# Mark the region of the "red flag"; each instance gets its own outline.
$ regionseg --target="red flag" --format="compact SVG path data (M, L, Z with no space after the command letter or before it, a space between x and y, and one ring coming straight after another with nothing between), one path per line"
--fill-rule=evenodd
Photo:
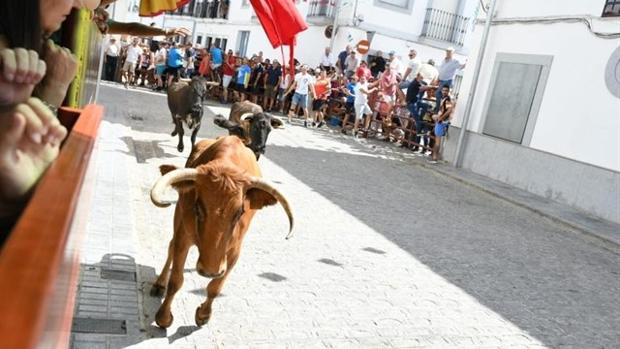
M295 35L309 28L301 15L298 11L293 0L250 0L258 19L263 27L270 42L274 48L286 45L290 47L290 58L289 63L291 66L291 71L294 72L294 55Z

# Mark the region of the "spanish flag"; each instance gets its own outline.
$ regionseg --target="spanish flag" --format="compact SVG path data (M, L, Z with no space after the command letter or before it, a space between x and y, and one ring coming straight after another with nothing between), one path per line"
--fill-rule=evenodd
M141 0L140 5L139 15L142 17L152 17L157 16L167 11L173 11L185 5L192 0Z

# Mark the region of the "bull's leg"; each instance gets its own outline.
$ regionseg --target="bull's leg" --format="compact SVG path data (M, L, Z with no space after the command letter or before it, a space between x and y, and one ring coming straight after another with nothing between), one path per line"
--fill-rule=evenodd
M221 277L210 281L207 287L207 300L196 309L195 320L197 326L202 326L208 322L211 316L212 310L212 304L214 300L220 293L223 287L224 283L237 261L239 256L239 249L233 249L227 258L228 262L226 273Z
M167 285L170 275L170 268L173 258L174 254L174 250L173 245L174 239L172 239L169 244L168 251L167 259L163 268L159 276L155 282L150 292L151 296L156 297L162 297L166 288L166 283Z
M171 313L171 304L176 293L181 287L183 283L183 271L190 244L184 241L177 241L176 238L173 246L174 252L172 264L172 268L165 298L155 317L157 325L162 328L167 328L173 323L173 317Z
M191 137L191 141L192 151L194 147L196 140L197 134L201 126L201 124L199 121L195 126L192 132Z
M179 141L178 146L177 144L177 149L179 152L183 152L184 148L183 140L184 132L183 123L181 119L177 119L176 122L176 132L178 133Z
M175 126L175 127L172 132L171 135L173 137L177 135L177 120L175 115L173 113L172 116L172 122Z

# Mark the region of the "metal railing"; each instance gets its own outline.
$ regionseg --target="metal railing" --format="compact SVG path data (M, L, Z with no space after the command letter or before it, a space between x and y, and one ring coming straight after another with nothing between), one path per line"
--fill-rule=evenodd
M211 2L203 1L192 1L186 5L180 8L175 11L168 13L175 15L196 17L197 18L224 19L228 18L229 5L229 1L220 1L216 0Z
M462 47L466 35L470 18L465 17L441 10L432 8L427 8L423 27L421 35L423 37L453 43Z
M310 1L309 8L307 16L310 17L324 17L333 18L335 13L335 0L316 0L314 1Z

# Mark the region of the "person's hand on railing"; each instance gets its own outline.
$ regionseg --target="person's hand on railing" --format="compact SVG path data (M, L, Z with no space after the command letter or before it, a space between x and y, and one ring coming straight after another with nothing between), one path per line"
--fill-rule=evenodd
M55 107L59 107L62 103L64 99L70 84L73 80L77 72L78 64L77 59L68 48L57 46L50 39L45 44L43 57L47 65L47 72L44 78L37 87L36 95L43 100Z
M0 203L5 207L7 203L16 202L22 202L51 162L57 157L61 141L65 138L67 131L59 122L53 113L38 98L30 98L24 103L18 104L10 110L0 113Z
M40 59L36 51L19 48L13 49L0 49L0 92L0 107L7 106L12 106L18 103L25 102L31 95L35 86L39 83L45 74L46 70L46 63Z

